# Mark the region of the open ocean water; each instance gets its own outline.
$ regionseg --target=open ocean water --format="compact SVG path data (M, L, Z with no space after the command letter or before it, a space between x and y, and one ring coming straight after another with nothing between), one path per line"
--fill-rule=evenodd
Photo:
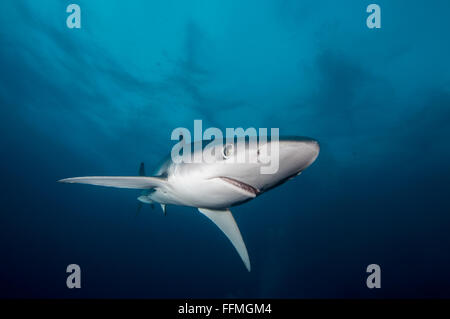
M3 0L0 4L0 298L182 298L215 297L331 298L450 297L450 80L449 1L375 1L381 8L381 29L369 29L366 25L368 1L339 0L321 1L138 1L74 0L81 8L81 29L69 29L66 25L68 1ZM169 136L175 127L193 128L194 119L201 119L205 128L279 128L281 135L310 136L320 141L321 152L316 162L298 177L248 203L232 209L248 249L253 271L247 272L235 250L218 228L193 208L169 206L165 217L159 208L146 205L136 217L138 191L56 183L61 178L90 175L137 175L141 160L151 172L174 146ZM366 288L366 266L373 263L381 266L381 289ZM66 266L75 263L81 266L81 289L66 288Z

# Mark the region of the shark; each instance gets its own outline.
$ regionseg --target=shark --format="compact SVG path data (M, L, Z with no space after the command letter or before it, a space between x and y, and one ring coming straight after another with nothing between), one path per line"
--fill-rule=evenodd
M165 215L167 205L191 206L195 208L210 220L222 231L232 244L249 272L252 270L247 249L240 231L230 209L247 202L299 175L315 161L319 154L320 148L318 141L307 137L285 137L276 141L278 149L278 168L275 173L267 174L261 173L261 167L266 164L262 161L238 161L239 152L245 151L247 158L258 158L262 150L260 144L246 142L244 148L239 148L236 141L223 146L223 151L215 153L212 161L204 162L196 162L176 161L170 156L164 161L152 176L146 176L143 162L139 170L139 176L90 176L66 178L58 181L64 183L76 183L119 188L138 189L142 192L137 199L141 203L154 205L154 203L160 204ZM269 147L275 141L267 141L264 147ZM206 148L202 147L196 152L204 152Z

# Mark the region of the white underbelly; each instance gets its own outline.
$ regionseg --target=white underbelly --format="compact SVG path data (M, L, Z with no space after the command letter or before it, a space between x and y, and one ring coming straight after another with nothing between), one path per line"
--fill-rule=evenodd
M163 190L158 190L151 194L151 198L156 201L165 204L171 204L203 208L218 209L228 208L253 198L235 189L236 187L218 179L207 179L209 180L199 179L174 178L169 181L167 188Z

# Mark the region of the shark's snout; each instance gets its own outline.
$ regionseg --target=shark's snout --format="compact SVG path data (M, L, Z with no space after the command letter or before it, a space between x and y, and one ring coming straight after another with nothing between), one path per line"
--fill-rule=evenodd
M281 161L284 161L290 174L294 174L296 172L301 172L309 166L315 161L319 154L320 148L318 141L314 139L303 137L298 137L280 141L281 148L280 149L280 153L282 157Z
M320 150L320 146L317 140L311 139L305 139L304 141L300 142L301 146L299 147L299 151L301 154L302 162L303 160L302 170L310 166L317 158L319 154Z
M318 156L320 151L320 146L318 141L313 139L308 139L308 140L304 142L304 143L309 150L310 154L311 160L310 164L314 162Z

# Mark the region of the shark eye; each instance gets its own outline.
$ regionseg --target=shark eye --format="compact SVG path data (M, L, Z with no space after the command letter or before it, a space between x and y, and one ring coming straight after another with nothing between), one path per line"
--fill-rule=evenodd
M224 159L226 159L230 157L233 153L234 145L230 144L226 144L223 148L223 153L222 151Z

